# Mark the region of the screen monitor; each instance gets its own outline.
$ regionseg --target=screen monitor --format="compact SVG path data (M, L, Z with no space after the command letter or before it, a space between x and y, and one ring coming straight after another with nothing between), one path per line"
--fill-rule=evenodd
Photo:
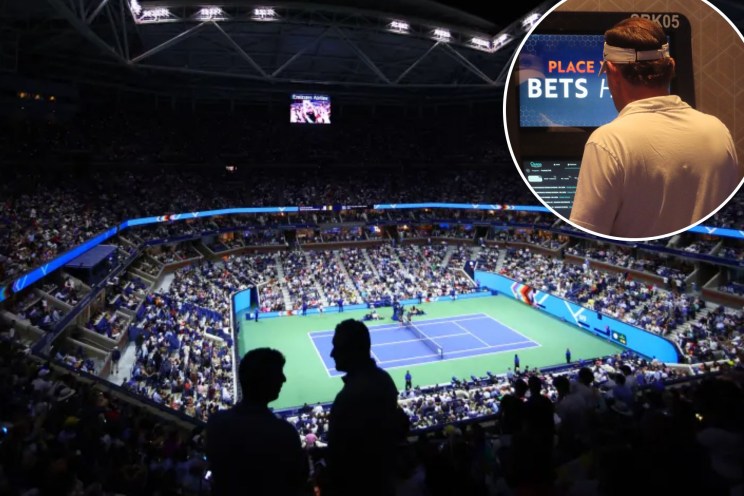
M555 159L551 160L532 159L523 161L522 170L529 184L540 197L552 208L560 214L569 218L575 194L580 166L580 160L565 160Z
M292 94L290 108L290 122L293 124L331 124L331 101L328 95L309 94Z
M630 17L645 17L660 23L664 29L676 64L676 75L670 86L671 93L676 95L695 108L694 78L692 68L691 31L689 22L684 15L676 13L584 12L556 11L546 16L526 40L517 58L508 83L505 105L506 126L513 155L527 183L542 200L562 216L569 218L584 148L589 136L596 128L613 120L618 114L607 84L606 75L600 75L605 30Z
M618 115L608 88L605 74L599 75L602 59L604 36L600 34L534 34L528 38L519 55L518 64L519 76L519 109L520 127L597 127L609 122Z

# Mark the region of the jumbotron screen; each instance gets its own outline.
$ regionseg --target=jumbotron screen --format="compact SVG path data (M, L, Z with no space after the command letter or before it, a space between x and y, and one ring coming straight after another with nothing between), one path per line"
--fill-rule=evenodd
M605 75L598 76L601 67L604 36L583 34L533 34L528 38L519 56L519 107L521 127L597 127L611 121L618 115L610 94Z
M292 100L290 108L290 122L293 124L331 124L331 104L330 97L326 95L312 94L292 94Z

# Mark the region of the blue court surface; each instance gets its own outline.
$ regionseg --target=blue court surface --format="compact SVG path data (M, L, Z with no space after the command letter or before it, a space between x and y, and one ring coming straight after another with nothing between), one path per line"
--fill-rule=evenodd
M452 317L413 321L413 326L424 335L423 339L416 335L416 331L398 323L369 326L372 344L372 355L380 367L387 369L435 362L466 358L479 355L505 352L541 346L541 345L485 314L469 314ZM338 376L344 374L335 370L335 362L330 356L334 331L315 331L308 334L329 375ZM443 359L435 350L442 349Z

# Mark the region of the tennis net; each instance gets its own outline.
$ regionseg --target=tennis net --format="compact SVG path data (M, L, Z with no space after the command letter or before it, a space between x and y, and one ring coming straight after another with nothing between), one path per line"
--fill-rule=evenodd
M443 349L432 339L422 331L418 328L411 322L407 320L406 324L406 328L410 331L435 353L439 359L444 359Z

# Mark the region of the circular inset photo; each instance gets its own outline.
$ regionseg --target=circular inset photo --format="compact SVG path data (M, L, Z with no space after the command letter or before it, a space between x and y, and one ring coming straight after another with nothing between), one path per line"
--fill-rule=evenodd
M744 181L744 165L737 160L737 146L744 147L744 120L737 120L735 109L744 109L744 70L744 37L716 8L701 0L676 0L674 12L644 12L633 8L640 3L633 0L613 1L613 8L629 8L623 12L603 12L601 0L565 0L545 16L523 41L510 67L504 105L506 138L516 166L529 188L546 207L577 228L607 238L635 241L667 237L703 222L731 199Z

